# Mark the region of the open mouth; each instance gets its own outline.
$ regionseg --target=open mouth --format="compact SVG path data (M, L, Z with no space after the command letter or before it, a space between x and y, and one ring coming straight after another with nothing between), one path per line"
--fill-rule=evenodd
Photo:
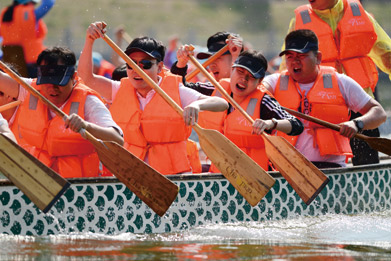
M242 84L238 84L240 83L236 84L236 88L241 91L244 91L246 88L246 86Z
M301 68L295 67L294 69L293 67L293 72L296 73L300 73L301 72Z

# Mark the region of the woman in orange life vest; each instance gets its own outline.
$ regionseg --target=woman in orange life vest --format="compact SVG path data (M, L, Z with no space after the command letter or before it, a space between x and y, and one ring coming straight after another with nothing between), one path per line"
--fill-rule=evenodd
M36 60L41 51L45 49L43 42L47 33L47 28L42 19L51 9L55 5L55 0L42 0L42 3L35 9L35 4L40 1L34 0L14 0L13 4L3 9L0 16L0 34L3 38L2 47L14 45L20 46L23 48L24 58L27 68L27 75L22 75L32 78L36 77ZM4 50L5 57L7 50Z
M277 101L265 90L258 87L265 75L267 68L267 60L261 53L253 50L248 50L241 53L232 66L231 78L219 80L222 86L233 98L254 120L254 124L252 126L239 111L235 110L231 106L224 112L212 114L208 112L203 112L202 117L206 128L213 128L220 131L239 147L265 170L269 170L269 161L265 151L265 147L263 139L260 135L265 131L269 133L273 133L277 130L292 135L299 135L303 130L303 124L296 118L289 114L281 108ZM217 168L212 163L211 172L218 172ZM212 95L221 96L216 89Z
M111 80L92 73L92 49L94 41L103 36L105 24L101 22L94 22L88 28L84 47L79 60L79 74L87 84L94 87L105 99L113 101L110 110L115 121L123 128L125 143L124 147L163 174L172 174L188 172L192 171L186 151L187 140L190 134L189 126L198 121L198 114L200 110L221 111L228 109L228 104L224 99L217 97L209 97L187 88L182 85L182 78L165 71L163 67L163 61L165 53L165 48L161 43L150 37L142 37L136 38L130 43L125 52L130 58L142 68L144 72L164 90L184 111L182 117L158 94L133 70L128 66L127 71L128 77L122 78L120 82Z
M110 113L101 100L96 92L81 83L75 71L76 58L74 53L67 48L55 47L51 49L45 49L39 56L37 60L38 68L38 79L23 79L38 90L51 102L69 115L65 121L48 108L45 104L29 93L7 74L0 72L0 91L11 97L19 99L22 103L18 110L19 114L18 123L20 133L26 143L32 146L31 153L50 167L57 171L64 177L94 177L99 176L99 158L94 151L94 147L78 133L83 128L99 139L116 142L123 145L122 130L112 119Z

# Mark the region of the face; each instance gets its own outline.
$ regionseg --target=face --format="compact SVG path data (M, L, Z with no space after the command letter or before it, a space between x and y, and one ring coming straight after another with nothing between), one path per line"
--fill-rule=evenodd
M233 92L234 98L236 100L240 102L242 100L252 93L257 87L259 84L261 79L257 79L253 77L251 73L247 70L243 68L239 67L234 67L232 70L230 84L231 91Z
M314 82L318 74L319 66L321 60L321 56L320 51L316 54L312 51L305 53L300 53L289 51L285 54L286 58L286 62L288 71L294 80L300 83L309 83Z
M338 0L309 0L309 2L311 5L313 9L321 10L330 9L336 4Z
M44 84L38 85L41 87L42 93L47 99L58 107L61 107L66 101L70 95L72 91L74 83L74 75L65 86L61 86L52 84ZM39 65L46 65L46 64L45 60ZM61 62L58 62L58 65L65 65Z
M139 65L139 66L153 81L157 83L158 81L158 75L161 71L163 66L163 62L161 62L157 63L157 60L150 57L150 56L143 52L134 52L129 55L129 56L135 63ZM152 89L148 84L148 83L143 80L134 70L127 68L127 74L132 84L137 91L144 97L145 97L148 92ZM145 61L143 60L147 60L152 62L152 67L148 69L143 69L143 65L141 61Z
M209 69L213 74L215 79L218 81L221 79L226 78L230 78L232 61L232 57L230 54L226 54L221 56L212 63L209 65Z

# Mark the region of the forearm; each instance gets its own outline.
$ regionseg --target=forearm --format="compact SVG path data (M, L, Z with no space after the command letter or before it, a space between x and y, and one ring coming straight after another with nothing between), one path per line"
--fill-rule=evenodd
M386 113L380 104L377 104L369 109L366 113L361 113L364 115L359 117L356 119L362 120L364 124L364 129L374 129L378 127L384 122L385 122L387 118Z
M95 137L104 141L113 141L121 145L125 144L124 143L124 139L114 127L101 127L95 124L89 122L87 125L86 130L90 133Z
M89 85L92 80L93 76L93 70L92 55L94 40L93 40L88 37L86 37L84 46L81 53L78 64L78 68L77 70L80 77L84 80L87 85Z
M227 101L219 97L205 97L204 95L204 97L194 102L194 103L198 104L199 107L201 111L211 111L215 112L224 111L228 109L228 105Z

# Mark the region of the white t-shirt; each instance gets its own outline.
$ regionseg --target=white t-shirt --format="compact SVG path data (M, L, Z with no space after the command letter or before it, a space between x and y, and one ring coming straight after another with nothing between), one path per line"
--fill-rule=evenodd
M338 85L341 93L346 103L347 107L353 111L358 112L370 101L371 97L364 91L360 85L351 78L343 74L337 73ZM344 156L331 155L323 156L320 155L317 145L314 149L313 143L314 144L313 137L310 133L309 125L309 121L302 120L304 124L304 129L303 133L299 136L295 147L310 161L314 161L331 162L339 164L342 166L346 166L345 161L346 157ZM274 94L277 83L280 73L269 75L262 80L271 87ZM301 90L307 94L312 87L314 82L306 84L299 84Z
M84 111L85 111L84 119L88 122L93 123L101 127L113 127L118 130L121 135L124 135L120 127L113 120L110 112L101 100L97 97L93 95L88 95L86 99ZM24 101L27 96L28 96L29 92L21 86L19 88L19 93L18 100ZM33 79L28 79L24 78L27 84L31 84ZM50 113L53 118L57 115L50 109ZM66 103L60 108L61 109L64 107Z

